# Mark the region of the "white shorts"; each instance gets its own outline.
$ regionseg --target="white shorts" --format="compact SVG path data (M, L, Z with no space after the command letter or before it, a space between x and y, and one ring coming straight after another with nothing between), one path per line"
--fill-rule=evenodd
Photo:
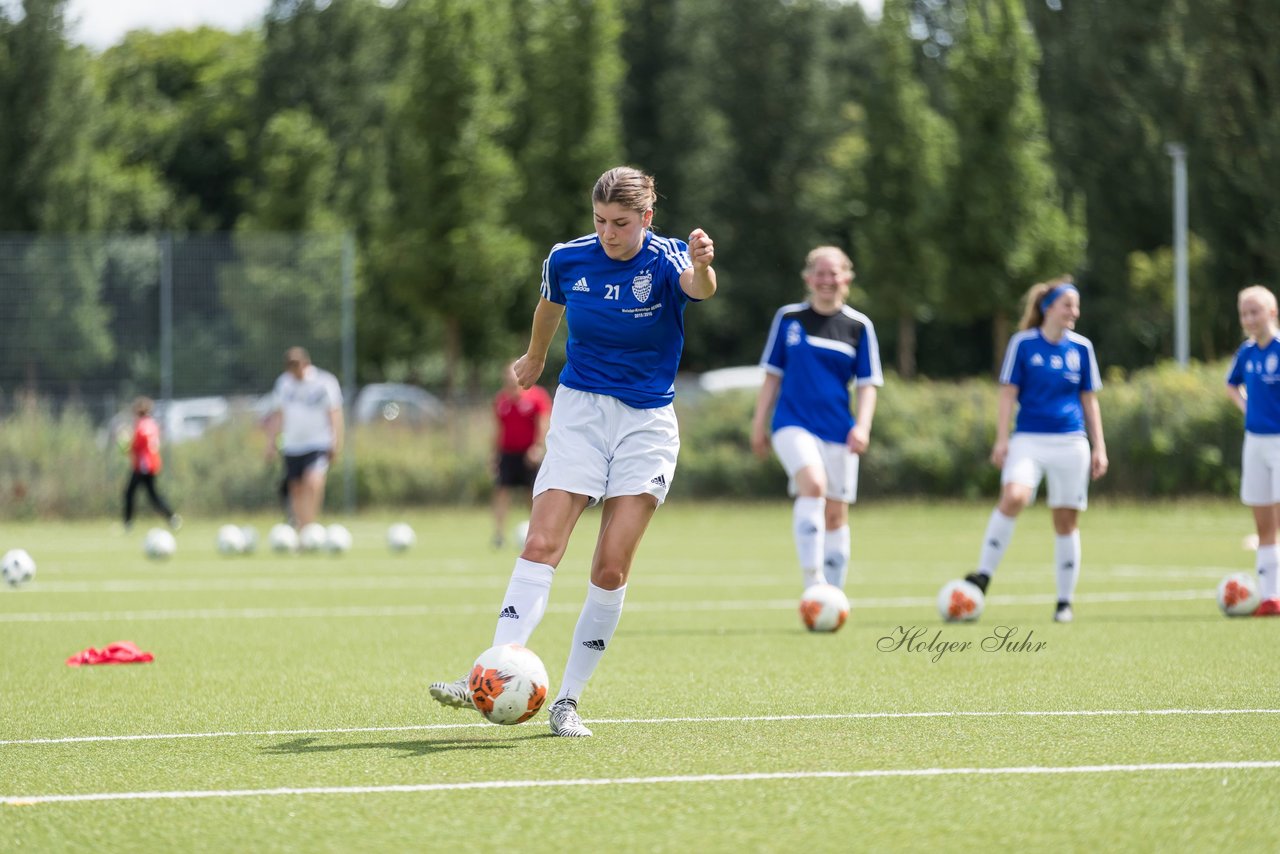
M1041 480L1047 477L1048 485L1047 505L1051 508L1087 509L1088 490L1091 466L1091 453L1088 441L1084 436L1068 434L1049 434L1017 433L1010 440L1008 454L1002 471L1001 484L1014 483L1032 488L1032 501Z
M795 479L800 470L810 466L820 468L826 473L827 483L826 497L849 504L856 503L859 463L859 456L849 451L847 444L824 441L798 425L779 428L772 436L772 445L789 477L789 495L796 495Z
M591 505L616 496L650 494L663 504L674 476L680 444L678 426L673 406L645 409L633 408L612 397L560 386L556 392L546 439L546 453L532 489L535 496L551 488L588 496Z
M1242 456L1241 501L1247 506L1263 506L1280 503L1280 435L1261 435L1246 432L1243 445Z

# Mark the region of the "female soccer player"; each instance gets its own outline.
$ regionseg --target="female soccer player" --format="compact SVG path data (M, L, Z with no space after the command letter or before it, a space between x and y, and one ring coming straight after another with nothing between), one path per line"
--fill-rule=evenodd
M810 297L806 302L782 306L772 321L761 363L767 373L757 399L752 426L752 448L759 457L767 456L771 433L772 445L789 477L789 492L794 496L793 531L804 588L823 581L844 588L850 553L848 506L856 500L859 457L868 447L878 388L883 382L877 339L870 319L845 304L853 276L852 261L835 246L820 246L809 252L802 274ZM851 416L849 383L857 385L857 417Z
M1256 567L1262 600L1254 616L1280 616L1280 601L1277 590L1277 573L1280 569L1280 549L1277 545L1277 529L1280 524L1280 349L1276 296L1264 287L1256 285L1243 289L1238 296L1238 308L1241 325L1248 338L1237 351L1227 375L1228 394L1245 415L1245 433L1242 456L1241 500L1252 508L1258 536Z
M1042 477L1048 480L1048 501L1054 527L1057 600L1054 621L1069 622L1073 619L1072 599L1080 569L1081 551L1078 523L1079 512L1087 507L1088 481L1104 476L1108 463L1097 392L1102 387L1092 342L1073 331L1080 314L1080 295L1069 275L1053 281L1034 285L1026 292L1026 305L1019 329L1009 342L1001 371L996 440L990 458L1002 471L1001 499L989 518L976 572L965 578L985 591L1012 537L1017 515L1032 501ZM1011 440L1009 428L1015 400L1018 404L1016 428Z
M679 438L673 406L674 379L684 342L684 310L689 302L710 298L716 291L713 242L702 229L694 229L687 242L651 233L656 195L652 177L627 166L605 171L592 190L595 232L554 246L543 264L541 298L534 313L529 350L514 363L520 387L530 388L542 374L549 345L563 315L568 322L566 365L560 375L546 442L546 454L535 481L529 532L498 614L493 644L526 643L546 610L552 580L577 520L588 506L604 501L585 603L575 629L559 693L549 712L551 733L558 736L590 737L577 712L578 699L611 641L619 620L633 558L653 514L666 497L676 468ZM471 707L467 677L430 685L430 695L446 706Z

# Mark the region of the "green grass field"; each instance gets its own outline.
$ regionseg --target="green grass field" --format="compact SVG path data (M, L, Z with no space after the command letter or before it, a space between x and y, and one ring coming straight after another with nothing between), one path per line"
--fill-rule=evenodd
M426 682L460 675L488 644L514 553L492 551L481 510L411 513L420 541L407 555L390 555L383 544L389 517L346 519L356 544L347 555L221 557L214 549L215 523L190 520L169 563L144 560L141 533L113 534L107 523L14 525L0 527L0 550L22 545L40 564L33 584L0 592L0 847L7 851L325 851L546 850L675 851L961 849L1273 850L1280 774L1280 620L1223 619L1212 598L1215 585L1227 571L1252 569L1247 511L1234 503L1097 506L1083 517L1084 564L1073 625L1053 624L1052 536L1046 510L1027 511L977 625L943 625L933 603L940 584L971 569L989 505L869 505L855 510L850 622L835 635L809 635L799 624L789 505L703 505L675 500L660 511L637 559L621 626L582 703L594 739L550 738L544 712L522 727L495 727L429 700ZM530 643L547 665L555 691L583 594L598 514L586 514L554 587L550 610ZM69 654L128 639L157 656L151 664L69 668ZM915 628L970 649L912 652L881 640ZM1001 625L1042 646L1038 651L981 650Z

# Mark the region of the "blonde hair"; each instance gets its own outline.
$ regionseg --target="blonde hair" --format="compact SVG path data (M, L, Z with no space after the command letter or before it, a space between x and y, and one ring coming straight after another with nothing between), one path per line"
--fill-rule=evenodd
M632 167L620 166L611 169L602 174L595 184L592 193L592 202L604 204L619 204L628 209L643 213L654 208L657 198L654 177Z
M1057 278L1032 285L1025 294L1023 313L1018 328L1024 330L1039 327L1044 321L1044 311L1040 303L1051 290L1062 285L1074 285L1074 278L1067 273Z
M1261 285L1252 285L1241 290L1238 295L1237 305L1250 298L1255 298L1268 308L1273 312L1277 312L1277 299L1273 292L1267 288Z
M805 263L802 273L807 274L814 268L818 259L824 256L833 256L844 271L853 275L854 271L852 261L844 251L835 245L822 245L811 249L806 256Z

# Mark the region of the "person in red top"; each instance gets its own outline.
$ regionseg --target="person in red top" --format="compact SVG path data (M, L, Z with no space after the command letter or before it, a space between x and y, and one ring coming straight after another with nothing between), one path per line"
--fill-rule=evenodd
M492 503L495 530L493 541L495 548L504 544L504 528L511 501L511 488L518 487L531 492L536 474L544 453L544 440L548 427L552 400L544 389L536 385L522 390L518 384L512 362L506 369L503 388L494 396L493 409L497 424L495 443L495 486Z
M124 495L124 523L126 530L131 527L134 508L134 494L139 486L144 486L154 508L167 518L171 528L176 530L181 524L181 519L156 491L155 480L162 468L159 425L151 415L154 403L149 397L138 397L133 404L135 423L131 442L128 449L131 461L131 476Z

